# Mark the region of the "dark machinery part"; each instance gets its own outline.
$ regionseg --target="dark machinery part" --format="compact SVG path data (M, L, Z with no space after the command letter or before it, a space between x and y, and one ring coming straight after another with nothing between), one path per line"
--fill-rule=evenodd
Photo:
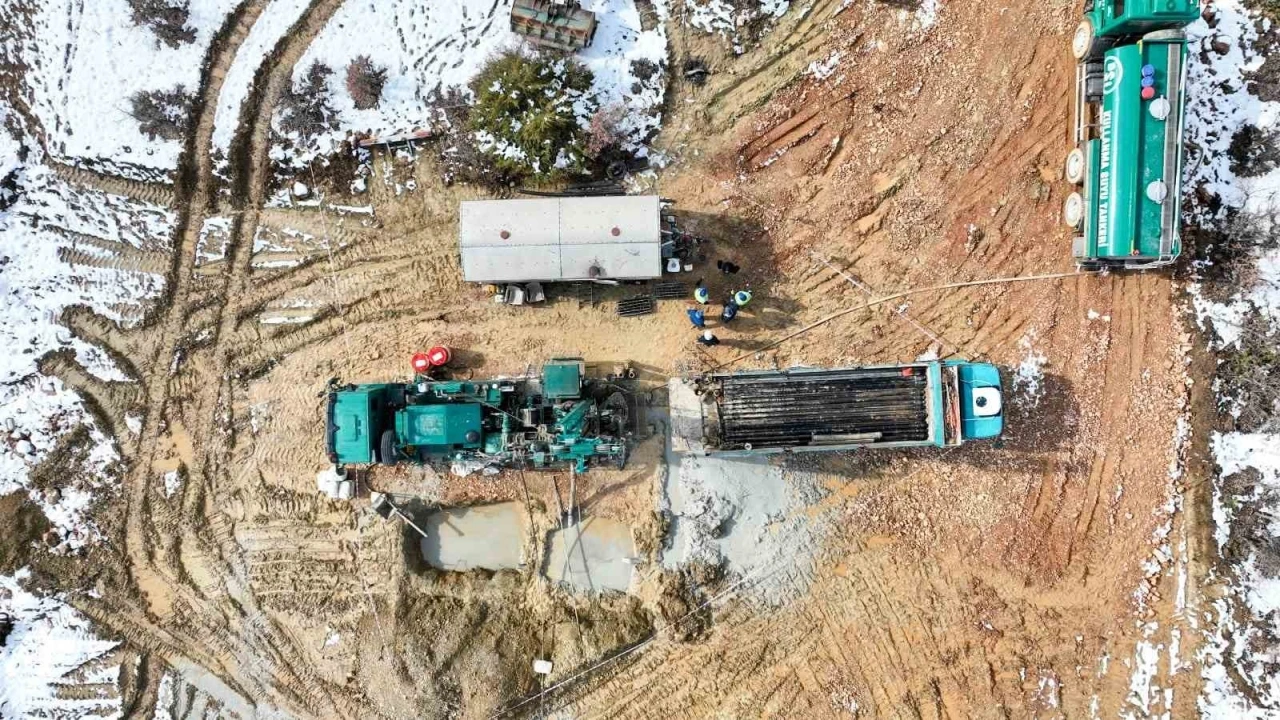
M655 313L655 301L653 295L640 295L618 301L617 308L617 315L621 317L634 317Z
M864 371L814 377L800 375L776 377L756 376L729 377L724 380L722 397L718 398L721 446L725 448L742 447L795 447L824 443L824 438L841 439L876 437L879 442L920 442L929 440L927 376L922 372L905 374L895 368L873 373Z

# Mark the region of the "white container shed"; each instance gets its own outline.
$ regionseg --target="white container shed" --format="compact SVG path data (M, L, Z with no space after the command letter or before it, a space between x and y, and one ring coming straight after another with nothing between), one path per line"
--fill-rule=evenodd
M660 199L656 196L579 197L468 201L460 203L459 242L464 278L468 282L500 283L574 281L579 280L636 280L658 278L662 275Z

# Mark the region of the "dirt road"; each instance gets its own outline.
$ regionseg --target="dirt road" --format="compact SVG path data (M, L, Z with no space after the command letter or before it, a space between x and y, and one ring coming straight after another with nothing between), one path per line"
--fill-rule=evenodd
M1196 539L1173 476L1186 397L1183 336L1168 275L1105 275L944 291L849 315L747 360L752 366L902 362L929 352L993 361L1007 367L1009 434L999 443L950 451L825 458L813 468L829 481L821 497L794 512L828 525L807 590L780 607L761 607L732 592L717 604L708 634L688 643L662 631L661 571L646 576L635 596L592 601L550 586L533 566L505 573L441 573L422 567L400 527L315 494L315 473L323 467L318 396L331 376L356 381L404 376L408 355L432 342L459 348L476 374L515 373L556 354L635 362L652 379L723 362L870 296L954 281L1072 271L1068 238L1058 219L1068 135L1071 6L943 5L935 24L895 5L822 1L786 15L761 47L735 59L721 39L673 28L673 62L706 57L714 70L706 86L676 82L659 148L673 163L655 178L695 230L711 239L706 275L716 296L750 282L757 296L710 354L696 349L679 302L641 319L617 318L610 306L563 299L542 308L504 308L462 282L454 245L458 200L481 196L477 189L443 186L430 155L375 157L366 196L327 187L333 205L372 205L371 214L319 207L268 210L270 116L301 53L340 3L317 0L262 67L231 154L229 195L220 192L208 149L222 76L265 3L244 4L217 39L173 201L181 216L166 298L143 327L126 333L82 311L66 318L79 335L108 347L138 384L101 384L63 356L44 364L100 406L130 462L119 567L129 583L76 602L153 665L179 670L189 695L160 687L161 671L132 675L139 717L157 702L192 718L211 706L240 715L277 708L297 717L485 715L538 690L531 659L556 657L556 679L660 630L646 648L522 709L564 707L581 717L821 717L1015 717L1193 709L1195 676L1190 631ZM554 478L463 480L378 471L368 480L444 503L530 499L528 553L539 553L563 493ZM583 482L584 506L630 523L643 553L656 553L662 525L652 512L661 452L652 451L631 473ZM197 257L208 218L231 217L222 257ZM739 276L718 276L710 262L724 256L744 266ZM156 187L113 184L108 189L158 199ZM144 418L137 440L120 427L130 412ZM279 247L254 250L260 231L281 239ZM70 179L92 185L108 182L81 172Z

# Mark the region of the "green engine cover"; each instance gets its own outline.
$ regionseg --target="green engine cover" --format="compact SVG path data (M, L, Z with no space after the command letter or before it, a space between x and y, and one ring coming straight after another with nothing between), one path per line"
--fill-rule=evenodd
M1094 0L1093 9L1085 14L1093 24L1095 35L1102 37L1113 37L1140 34L1156 30L1178 28L1188 25L1199 17L1200 11L1198 0Z
M582 367L581 362L576 360L566 361L553 361L544 365L543 371L543 390L546 398L556 400L577 398L581 395L582 375Z
M1087 169L1085 191L1086 209L1084 230L1085 246L1082 257L1119 259L1136 264L1171 260L1180 253L1180 218L1184 68L1186 55L1185 40L1165 42L1145 42L1117 47L1106 52L1104 59L1103 98L1098 120L1099 137L1089 140L1085 148ZM1154 96L1150 101L1141 98L1144 64L1154 68ZM1167 114L1162 120L1154 110L1167 106Z
M482 406L474 403L420 405L407 407L396 413L396 433L401 444L410 446L434 448L463 448L472 449L481 447L482 433ZM472 439L468 439L468 433L473 433Z

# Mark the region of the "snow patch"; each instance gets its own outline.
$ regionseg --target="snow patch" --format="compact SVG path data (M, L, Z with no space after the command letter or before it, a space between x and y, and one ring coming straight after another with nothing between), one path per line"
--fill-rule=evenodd
M102 639L93 629L88 620L59 597L40 597L25 590L20 583L29 576L25 570L10 577L0 576L0 610L12 616L14 627L0 651L0 717L115 718L121 714L120 696L95 697L90 692L76 693L75 686L117 682L120 664L108 661L103 657L118 646L119 642Z

